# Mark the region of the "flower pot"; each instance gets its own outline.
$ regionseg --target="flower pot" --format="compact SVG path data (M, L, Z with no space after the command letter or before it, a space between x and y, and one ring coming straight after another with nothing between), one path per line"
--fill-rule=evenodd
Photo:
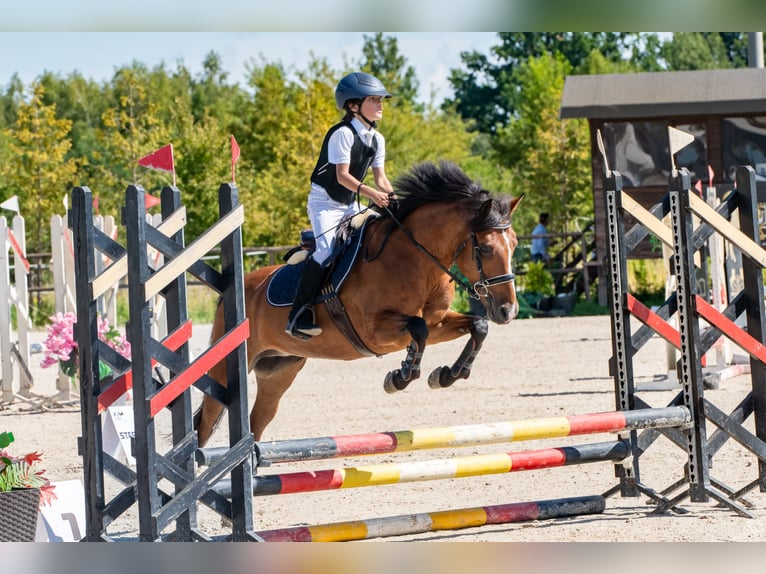
M543 296L539 301L537 306L539 311L548 311L552 308L553 304L555 298L551 296Z
M36 534L40 499L40 489L23 489L6 492L0 492L0 542L34 542Z
M554 299L552 309L558 309L563 310L566 314L570 313L574 308L576 302L577 296L573 293L562 293L557 295Z

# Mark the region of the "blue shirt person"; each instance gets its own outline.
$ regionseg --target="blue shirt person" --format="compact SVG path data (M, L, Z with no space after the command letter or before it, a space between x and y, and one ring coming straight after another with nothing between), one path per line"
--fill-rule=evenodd
M548 263L550 258L548 252L549 238L545 236L548 232L547 225L549 217L549 213L541 213L539 216L539 221L533 230L532 233L533 238L531 242L531 256L533 262L543 262Z

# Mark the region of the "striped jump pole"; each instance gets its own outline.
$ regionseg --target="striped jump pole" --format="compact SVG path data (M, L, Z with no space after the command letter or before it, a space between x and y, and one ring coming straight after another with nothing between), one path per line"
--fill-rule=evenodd
M621 441L524 451L403 463L384 464L324 470L253 476L253 496L261 496L374 486L419 481L466 477L547 468L602 461L622 461L631 453L629 441ZM215 484L211 490L226 498L231 496L230 479L224 479Z
M265 542L338 542L397 536L519 522L560 518L580 515L604 513L606 501L602 495L589 496L518 503L388 517L356 521L343 522L312 526L302 526L263 531L257 533Z
M681 406L670 407L632 410L483 424L457 426L438 428L286 440L255 443L256 455L259 462L276 463L327 459L430 449L468 446L611 432L617 432L648 428L677 427L692 422L688 408ZM216 447L196 450L196 460L199 465L208 465L218 459L227 449Z

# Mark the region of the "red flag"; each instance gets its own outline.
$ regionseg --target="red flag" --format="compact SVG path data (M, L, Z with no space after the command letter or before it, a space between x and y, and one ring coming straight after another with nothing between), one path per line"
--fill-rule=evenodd
M231 164L232 176L231 174L232 183L235 183L235 165L238 160L240 156L240 149L233 135L230 136L231 142Z
M694 187L697 191L700 196L702 196L702 184L701 180L697 180L694 185Z
M148 193L145 193L144 200L145 198L145 207L148 209L160 203L160 199L155 197Z
M707 166L708 172L709 180L709 186L713 186L714 174L713 168L709 165Z
M174 173L173 151L172 144L169 144L137 160L139 165L153 169Z

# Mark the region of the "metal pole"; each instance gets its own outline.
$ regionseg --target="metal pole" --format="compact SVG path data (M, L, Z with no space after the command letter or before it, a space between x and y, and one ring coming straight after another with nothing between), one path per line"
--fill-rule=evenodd
M763 34L762 32L748 32L748 66L755 68L764 68L764 57Z

